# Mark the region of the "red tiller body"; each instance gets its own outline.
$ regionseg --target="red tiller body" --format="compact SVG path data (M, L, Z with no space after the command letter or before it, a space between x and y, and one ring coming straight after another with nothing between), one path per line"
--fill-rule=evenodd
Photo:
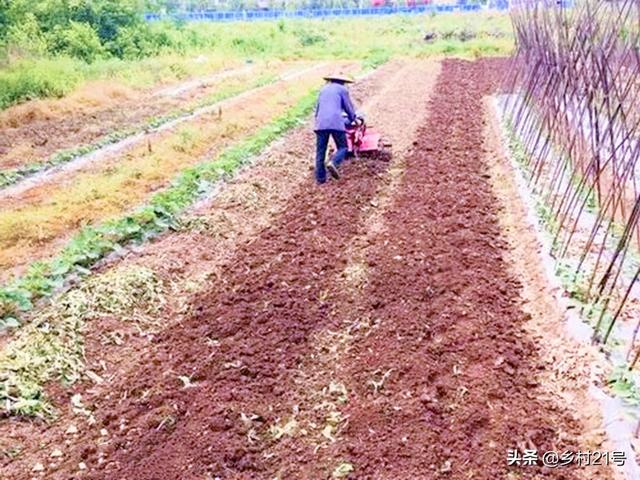
M375 152L380 151L383 146L381 135L374 130L368 127L363 119L358 119L355 124L347 126L347 131L346 129L349 153L357 157L360 153Z

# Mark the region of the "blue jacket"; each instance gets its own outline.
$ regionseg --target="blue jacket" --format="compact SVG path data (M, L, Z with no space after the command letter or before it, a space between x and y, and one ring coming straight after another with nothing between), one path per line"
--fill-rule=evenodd
M328 82L321 90L319 96L315 114L315 130L334 130L345 131L345 120L342 114L346 112L348 118L351 122L355 120L356 114L347 89L344 85L333 82Z

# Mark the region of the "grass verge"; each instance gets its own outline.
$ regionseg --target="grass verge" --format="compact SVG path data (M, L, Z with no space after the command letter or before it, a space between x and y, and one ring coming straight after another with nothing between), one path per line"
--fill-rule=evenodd
M99 59L89 64L77 58L60 57L23 59L0 69L0 109L35 98L64 96L88 81L107 79L135 87L146 87L178 80L205 73L223 63L240 63L248 59L313 60L366 60L379 55L421 57L433 55L455 55L473 57L484 55L507 55L513 50L513 36L509 16L503 13L488 12L413 15L394 15L374 17L315 19L281 19L277 21L251 22L189 22L182 25L156 25L178 42L160 54L141 59L124 60L115 58Z

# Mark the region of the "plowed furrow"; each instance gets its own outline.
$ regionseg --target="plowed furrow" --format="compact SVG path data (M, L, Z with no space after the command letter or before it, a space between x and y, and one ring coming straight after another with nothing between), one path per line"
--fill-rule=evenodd
M139 383L134 386L131 397L115 409L113 417L126 419L135 442L130 445L124 439L121 461L106 465L107 471L125 478L202 478L206 472L244 471L246 467L259 472L266 461L257 447L254 456L247 448L247 432L241 418L243 413L248 417L259 414L262 435L279 420L271 413L283 398L292 373L304 352L309 335L329 322L331 299L327 294L335 275L345 264L344 251L350 239L359 232L361 211L375 192L378 174L384 163L363 161L345 168L344 181L319 189L311 189L291 199L291 208L276 224L257 239L244 247L233 263L215 282L215 288L197 302L193 319L168 333L161 341L160 348L141 362ZM179 376L188 376L194 386L181 389ZM193 474L184 472L185 465L193 465ZM136 428L144 428L143 437L137 438ZM172 425L160 425L168 416Z
M387 228L377 239L367 258L370 273L369 284L362 295L363 307L375 326L369 335L358 337L341 361L341 371L353 394L341 413L350 420L339 441L331 446L333 457L353 464L358 479L437 478L475 479L522 478L582 478L573 468L507 467L508 449L536 449L541 453L548 450L580 449L575 436L581 426L542 394L536 375L542 368L535 345L521 328L527 318L520 308L520 283L510 275L503 255L507 248L497 222L497 211L484 157L482 99L499 81L500 63L486 60L474 63L450 60L444 63L442 73L430 105L430 119L419 135L414 154L407 161L406 173L395 202L385 217Z

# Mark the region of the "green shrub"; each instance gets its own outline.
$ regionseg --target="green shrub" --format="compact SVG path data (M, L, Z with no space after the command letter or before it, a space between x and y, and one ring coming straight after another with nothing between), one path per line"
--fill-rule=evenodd
M27 54L39 56L44 55L47 51L47 41L34 14L30 12L26 14L22 23L18 25L12 25L7 28L6 40L13 50L17 50L21 54Z
M148 36L139 28L124 27L120 29L115 39L106 45L110 53L120 58L131 59L141 58L146 55L150 55L154 53L152 46L148 40Z
M231 40L231 44L235 50L245 55L252 55L262 53L266 51L268 47L268 42L259 40L261 39L242 36L238 36Z
M88 63L91 63L104 55L105 50L97 33L90 24L71 21L69 25L65 28L57 26L51 34L49 42L51 53L67 55L81 59Z
M41 54L47 51L57 54L61 53L92 61L102 55L104 45L115 40L122 29L138 27L143 29L146 24L141 16L145 8L144 2L136 0L44 0L36 2L29 0L0 0L0 42L29 53ZM41 47L46 38L46 48Z
M181 32L189 46L199 49L210 48L216 46L219 42L219 34L217 30L210 30L209 32L203 33L201 27L195 23L189 23L183 26L176 24L171 25L176 32ZM160 31L162 31L167 28L166 24L162 24L158 22L152 25Z
M174 52L185 54L189 47L204 46L195 30L180 29L170 22L159 23L138 25L121 28L115 40L108 44L109 51L118 58L131 59L140 58L157 55L163 52Z
M6 37L10 23L10 19L8 14L9 8L9 0L0 0L0 44L2 39Z
M138 26L138 31L144 33L148 42L149 48L158 53L165 51L170 51L184 54L189 49L207 45L202 41L204 36L192 28L187 29L186 27L177 25L171 22L164 22L162 23L156 23L149 25L145 24L143 29Z
M124 28L131 28L137 25L143 25L143 21L141 17L144 7L144 2L140 2L136 0L75 0L80 6L72 19L89 23L96 31L101 41L105 43L113 40L117 37L120 30Z
M301 46L306 47L312 46L317 44L321 44L325 43L327 39L324 35L313 30L308 28L296 28L293 32L298 39Z

